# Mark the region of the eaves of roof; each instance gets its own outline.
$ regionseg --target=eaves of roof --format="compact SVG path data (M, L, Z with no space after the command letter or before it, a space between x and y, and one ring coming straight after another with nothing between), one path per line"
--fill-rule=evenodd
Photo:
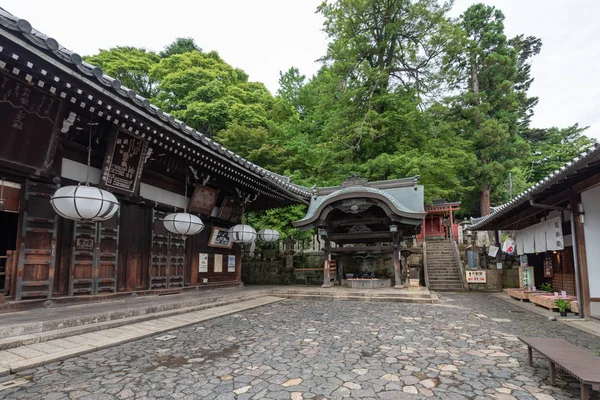
M91 80L98 83L109 92L112 96L126 101L127 105L135 112L146 113L150 120L157 118L173 132L188 138L193 138L194 143L200 148L214 151L224 158L259 176L264 180L278 187L282 190L304 202L310 198L312 194L307 188L289 182L289 178L283 177L256 165L227 149L205 135L189 127L183 122L175 118L154 105L147 99L137 94L132 90L122 85L120 81L107 75L99 68L84 61L80 55L63 47L54 39L34 29L28 21L16 17L0 7L0 28L4 28L25 39L35 47L46 54L50 54L55 62L66 66L78 75L81 74Z
M596 143L594 146L588 149L534 185L520 194L510 201L500 206L496 207L492 213L486 216L478 218L471 218L472 224L470 229L475 230L485 230L492 222L497 221L512 210L524 204L537 195L551 187L567 179L577 171L586 165L590 162L600 158L600 144Z

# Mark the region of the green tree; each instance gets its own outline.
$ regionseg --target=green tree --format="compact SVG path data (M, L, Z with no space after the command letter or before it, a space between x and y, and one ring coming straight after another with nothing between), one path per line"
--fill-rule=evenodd
M157 80L150 76L150 69L160 61L160 57L153 52L133 47L116 47L109 50L102 50L96 55L84 57L85 61L100 68L108 75L117 79L125 86L133 90L140 95L147 98L152 98L158 93Z
M181 54L175 54L161 60L151 71L151 76L159 82L158 88L159 92L155 99L157 105L194 128L212 136L234 124L250 128L267 127L273 100L272 96L262 83L248 82L248 75L240 69L234 68L222 60L216 52L207 53L194 51Z
M504 14L494 7L481 4L474 4L459 19L458 24L460 28L446 56L446 71L457 89L462 89L463 93L454 97L453 105L454 117L468 122L459 134L471 142L471 148L478 161L470 176L470 180L479 193L480 215L490 214L490 202L493 189L504 183L510 169L518 165L520 160L526 158L529 153L528 143L520 135L520 123L527 124L527 110L531 105L526 96L525 90L529 86L528 73L524 67L528 57L523 52L519 57L519 50L532 47L523 46L516 48L511 46L504 33ZM528 55L533 55L536 51L529 51Z
M532 151L529 181L533 183L538 181L558 169L584 151L594 145L595 141L582 134L589 128L587 127L580 127L577 123L572 126L561 129L554 127L546 129L532 129L527 132L527 137L531 144Z
M292 67L284 73L280 71L279 88L276 94L298 111L301 111L300 106L300 92L305 83L306 77L300 74L299 69L295 67Z
M181 54L195 51L202 52L202 50L195 42L193 38L176 38L173 42L165 47L165 50L161 51L159 54L161 58L166 58L173 55L177 54Z

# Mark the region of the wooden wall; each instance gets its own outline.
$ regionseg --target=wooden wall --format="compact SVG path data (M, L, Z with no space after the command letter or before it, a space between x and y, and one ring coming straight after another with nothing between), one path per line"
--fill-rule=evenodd
M576 287L572 247L567 247L562 251L560 251L555 254L552 254L553 266L553 270L552 285L555 290L559 292L564 290L570 295L576 295Z

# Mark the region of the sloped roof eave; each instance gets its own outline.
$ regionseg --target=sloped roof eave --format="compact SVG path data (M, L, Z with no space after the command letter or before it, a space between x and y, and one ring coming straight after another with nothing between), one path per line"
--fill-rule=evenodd
M496 208L496 210L487 216L476 218L471 218L472 224L470 230L486 230L490 223L496 221L501 217L516 208L529 201L534 196L540 193L564 179L568 178L570 174L595 159L600 158L600 144L597 143L576 157L517 196L512 200Z

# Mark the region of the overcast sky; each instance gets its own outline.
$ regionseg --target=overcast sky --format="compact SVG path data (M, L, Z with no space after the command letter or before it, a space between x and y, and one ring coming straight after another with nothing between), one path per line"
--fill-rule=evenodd
M177 37L192 37L205 50L217 50L227 63L247 71L251 80L263 82L274 94L278 87L279 72L295 66L309 78L319 69L318 58L325 54L327 39L322 30L322 17L314 12L321 0L172 0L160 3L128 0L104 0L100 3L86 2L79 0L3 0L0 6L18 17L26 19L37 29L58 40L60 44L82 55L90 54L119 45L126 45L160 50ZM522 33L539 37L543 40L542 52L534 59L532 72L535 79L529 94L540 98L533 120L534 127L568 126L577 122L583 126L589 125L588 135L600 139L600 32L597 19L600 14L600 0L483 0L499 8L506 14L505 26L508 37ZM458 16L475 1L469 0L456 0L452 15Z

